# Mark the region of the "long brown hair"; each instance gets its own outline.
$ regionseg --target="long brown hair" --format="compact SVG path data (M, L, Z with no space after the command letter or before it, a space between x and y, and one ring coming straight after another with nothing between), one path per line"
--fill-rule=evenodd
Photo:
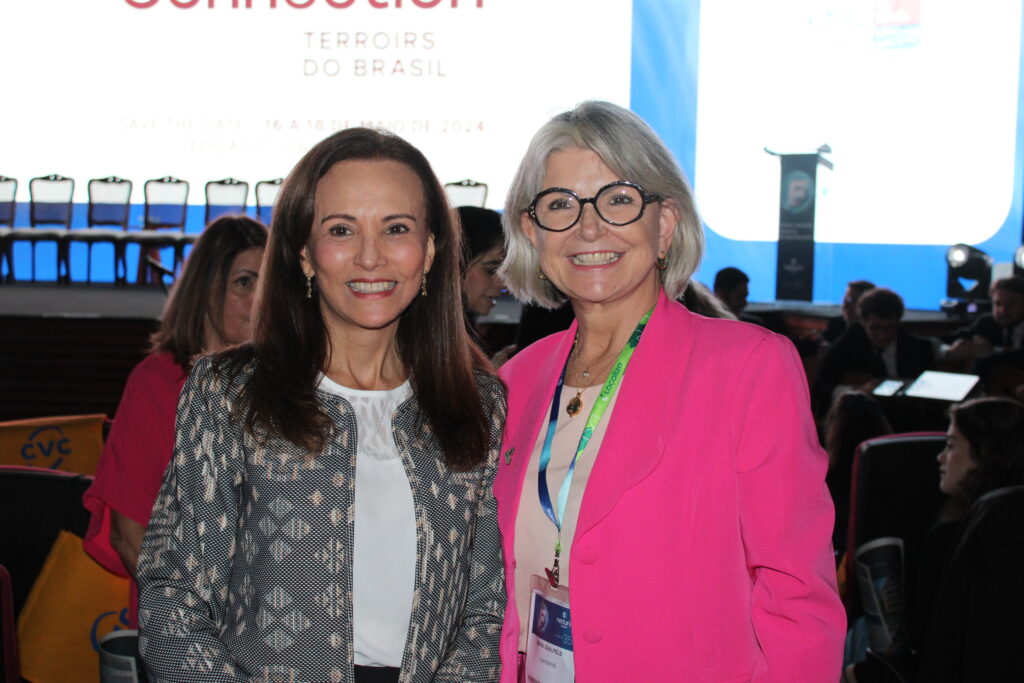
M300 255L309 240L314 218L316 184L336 163L348 160L392 160L408 166L423 184L428 228L434 236L435 258L426 279L427 297L417 296L400 316L397 334L398 352L408 372L421 412L442 449L448 467L464 471L484 461L488 447L489 425L477 392L474 371L492 372L484 356L469 342L463 321L459 267L462 237L458 222L452 219L444 190L421 151L393 133L355 127L331 135L308 151L287 177L277 199L254 312L254 336L250 349L227 355L232 377L253 358L252 375L239 393L236 414L243 419L246 429L255 435L281 437L315 454L323 449L332 425L328 416L317 404L315 390L319 374L326 366L330 342L317 295L306 299L307 284L300 263Z
M187 370L196 356L214 349L204 349L206 325L211 325L219 337L223 338L222 322L223 304L231 266L236 256L249 248L266 246L267 230L262 223L243 215L226 215L216 219L207 226L193 247L180 275L175 282L164 308L159 329L150 337L150 353L167 352L172 354L177 364Z

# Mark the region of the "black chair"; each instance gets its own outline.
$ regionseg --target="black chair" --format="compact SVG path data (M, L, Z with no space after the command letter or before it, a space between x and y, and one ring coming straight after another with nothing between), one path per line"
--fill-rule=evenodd
M849 587L845 600L850 617L860 614L860 597L855 578L854 554L859 547L872 540L887 537L902 538L904 545L904 577L916 577L918 570L917 562L925 535L934 523L946 498L939 489L939 468L936 458L945 445L945 434L936 432L921 432L889 435L869 440L859 446L854 457L850 499L850 514L847 539L846 573ZM908 603L907 608L912 611L914 606Z
M13 280L14 267L13 262L13 247L8 238L14 224L16 208L16 196L18 184L16 179L0 175L0 226L8 226L0 228L0 258L7 261L8 271L6 277L0 277L0 281Z
M176 271L184 259L184 248L196 239L184 232L187 216L189 185L187 181L170 176L160 178L147 180L144 184L144 196L145 204L142 230L128 232L127 243L140 245L139 265L137 279L138 284L164 283L159 269L152 264L160 264L159 248L174 248L172 273Z
M460 181L446 183L444 187L450 203L453 207L464 206L470 206L485 207L488 190L487 184L469 179L465 179Z
M147 180L144 184L144 196L145 204L143 228L149 230L172 228L183 230L186 222L187 214L187 201L190 187L187 181L170 176Z
M1024 584L1021 580L1021 569L1024 564L1024 485L993 490L974 503L960 527L947 561L943 578L938 591L928 637L923 649L918 680L933 683L987 681L1024 681L1024 661L1017 649L1024 638Z
M246 210L249 186L247 182L229 177L224 179L207 182L205 186L205 197L206 203L204 225L208 225L213 219L226 214L244 214Z
M5 240L9 261L8 280L12 282L15 278L13 259L13 243L24 240L31 244L31 267L32 281L36 281L35 250L37 242L54 242L57 247L57 281L62 284L67 282L68 273L61 274L62 259L60 243L70 229L72 218L72 204L75 180L56 174L33 178L29 181L30 201L30 228L13 228L7 233Z
M65 264L65 270L70 277L70 251L72 242L81 242L88 245L87 260L87 282L91 282L91 257L93 244L105 242L112 243L114 250L114 275L116 284L123 285L127 278L126 251L132 181L115 176L111 176L104 178L93 178L87 184L89 202L87 217L89 228L69 231L62 241L61 257ZM118 226L117 230L94 226Z
M257 217L259 221L268 226L271 224L273 207L283 182L283 177L270 180L258 181L255 186L255 197L257 212Z
M0 564L0 672L2 683L21 683L16 623L14 615L12 584L10 575L4 566Z
M87 529L91 517L82 504L82 495L92 482L93 477L39 468L15 466L0 466L0 539L0 563L11 573L14 610L16 614L20 611L37 576L59 532L65 530L82 537Z

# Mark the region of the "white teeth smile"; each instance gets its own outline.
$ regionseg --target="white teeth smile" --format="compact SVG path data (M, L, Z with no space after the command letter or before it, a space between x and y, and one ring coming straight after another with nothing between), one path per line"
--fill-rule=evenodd
M348 287L358 293L369 294L389 291L395 287L398 282L392 281L369 282L357 281L351 281L346 283Z
M611 252L597 252L595 253L589 253L572 255L570 259L573 264L586 266L605 265L616 261L621 257L621 253Z

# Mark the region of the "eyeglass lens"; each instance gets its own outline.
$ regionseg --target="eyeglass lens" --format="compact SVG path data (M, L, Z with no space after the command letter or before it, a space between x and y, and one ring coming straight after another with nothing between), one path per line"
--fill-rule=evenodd
M644 205L642 193L634 186L623 184L613 184L603 189L596 197L592 198L598 214L604 221L614 225L623 225L633 222L641 215ZM538 222L542 227L552 230L563 230L575 224L582 212L583 204L587 201L568 191L556 190L544 194L538 199L535 210Z

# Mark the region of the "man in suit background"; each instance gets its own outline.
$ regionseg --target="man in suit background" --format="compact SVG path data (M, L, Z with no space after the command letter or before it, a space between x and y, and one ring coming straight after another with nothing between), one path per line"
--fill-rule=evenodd
M765 321L758 316L744 312L748 302L750 278L746 273L738 268L732 266L723 268L716 273L713 285L713 293L739 320L759 325L766 326Z
M988 393L999 395L1014 395L1024 383L1024 277L1015 276L997 279L990 288L992 313L979 316L969 325L956 333L957 340L943 352L943 360L951 362L959 362L962 368L980 376Z
M905 309L902 298L894 291L884 288L874 288L864 293L858 302L859 321L851 324L828 350L822 360L813 391L816 413L823 417L830 407L833 395L837 388L847 386L859 386L887 378L914 378L935 366L935 348L930 341L911 334L900 323Z
M848 282L841 305L841 315L829 319L825 330L822 335L822 339L830 344L836 341L851 323L857 322L859 318L857 307L860 297L866 292L875 288L874 284L866 280L857 280Z
M998 279L991 285L990 294L992 305L992 313L979 316L969 325L956 332L957 340L946 353L946 358L953 359L968 357L974 359L999 351L1007 351L1021 349L1024 336L1024 277L1014 276Z

